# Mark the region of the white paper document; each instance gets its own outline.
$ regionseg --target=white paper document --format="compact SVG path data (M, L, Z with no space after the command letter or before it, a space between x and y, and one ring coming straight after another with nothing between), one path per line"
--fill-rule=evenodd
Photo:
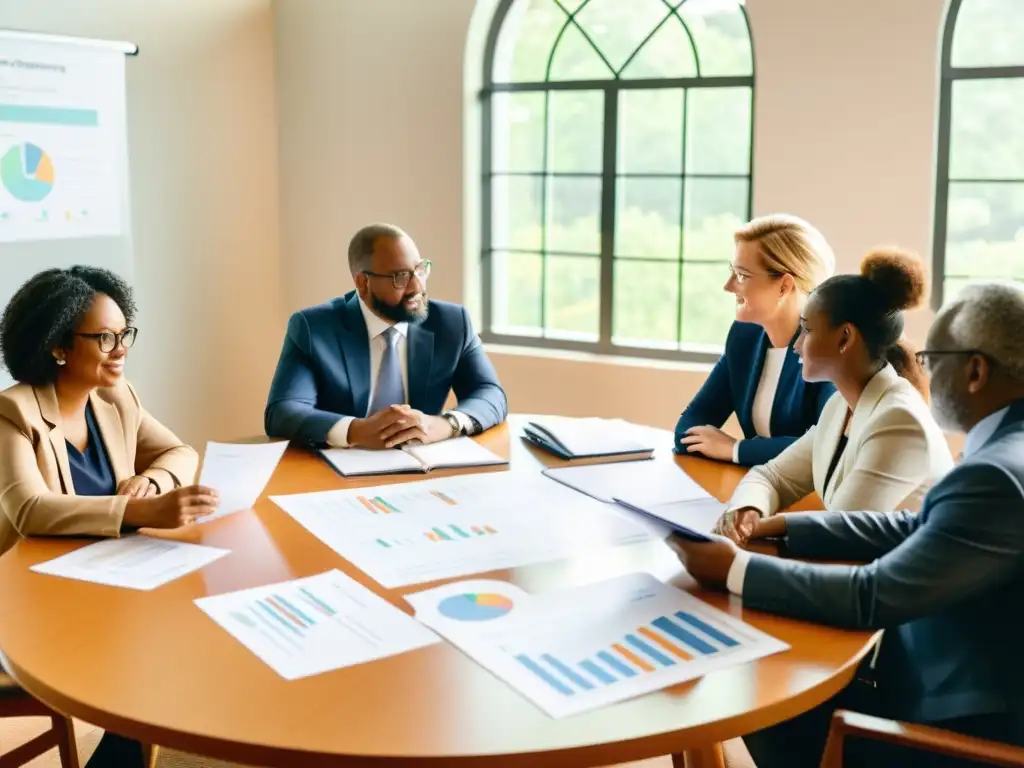
M104 540L81 548L49 561L31 567L35 572L112 586L143 590L151 590L208 564L228 554L229 550L138 535L131 535L121 538Z
M270 497L274 502L319 539L386 587L395 587L554 560L593 548L650 540L649 530L604 504L539 475L505 472L445 478L396 485Z
M555 718L592 710L787 650L790 646L680 590L664 585L646 573L634 573L594 584L533 596L506 582L484 580L464 581L406 596L420 621L429 626Z
M654 460L575 466L545 469L542 473L549 478L602 501L610 503L617 497L638 496L655 503L713 498L671 460Z
M199 484L217 490L220 496L220 505L214 513L197 520L201 524L234 512L251 508L255 503L273 474L288 445L288 440L276 442L249 444L207 443Z
M425 445L418 445L389 450L373 450L350 448L331 448L320 450L323 457L341 474L346 477L409 472L428 472L434 469L485 466L507 464L508 460L499 456L469 437L460 437Z
M339 571L333 570L314 576L195 600L196 604L226 631L285 679L296 679L399 654L438 642L439 638L404 612Z

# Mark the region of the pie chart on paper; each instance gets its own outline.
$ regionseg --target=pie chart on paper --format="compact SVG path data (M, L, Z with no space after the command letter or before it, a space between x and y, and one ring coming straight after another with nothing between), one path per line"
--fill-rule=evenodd
M438 604L439 613L449 619L457 621L486 621L499 618L510 612L514 605L513 601L504 595L489 593L468 593L447 597Z
M32 203L41 201L47 197L52 190L55 179L54 165L49 155L41 147L26 141L10 147L0 160L0 181L5 189L17 200Z

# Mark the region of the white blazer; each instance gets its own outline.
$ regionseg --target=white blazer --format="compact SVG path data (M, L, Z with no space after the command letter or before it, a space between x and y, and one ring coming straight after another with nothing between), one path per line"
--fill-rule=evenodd
M918 510L928 489L953 467L953 460L944 434L932 417L927 403L908 381L900 377L891 365L887 365L868 382L852 413L847 446L826 488L825 478L843 432L848 405L839 392L832 396L823 408L817 424L773 460L750 470L737 487L728 505L730 511L750 507L759 510L763 516L773 515L814 491L819 495L828 511L892 511L898 509Z

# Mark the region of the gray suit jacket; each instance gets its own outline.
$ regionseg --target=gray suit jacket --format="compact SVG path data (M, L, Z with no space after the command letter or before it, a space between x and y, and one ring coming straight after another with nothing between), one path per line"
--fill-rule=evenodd
M787 516L787 546L790 556L872 562L857 566L818 565L753 554L744 579L743 603L747 607L843 627L887 630L877 674L897 717L922 723L1002 712L1018 723L1010 739L1024 744L1024 503L1024 402L1016 401L993 436L976 452L947 474L927 495L920 513L844 512Z

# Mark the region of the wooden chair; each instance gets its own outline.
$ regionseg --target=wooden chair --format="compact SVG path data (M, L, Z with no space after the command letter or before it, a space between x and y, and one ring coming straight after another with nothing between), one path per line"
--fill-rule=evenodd
M19 768L31 760L56 746L59 750L61 765L65 768L79 768L79 763L72 720L52 710L32 697L15 683L9 676L0 671L0 718L13 717L49 717L51 721L51 729L4 754L0 754L0 768Z
M1024 765L1024 748L967 736L938 728L895 721L838 709L833 716L820 768L842 768L844 739L848 737L871 739L916 749L1008 768L1019 768Z

